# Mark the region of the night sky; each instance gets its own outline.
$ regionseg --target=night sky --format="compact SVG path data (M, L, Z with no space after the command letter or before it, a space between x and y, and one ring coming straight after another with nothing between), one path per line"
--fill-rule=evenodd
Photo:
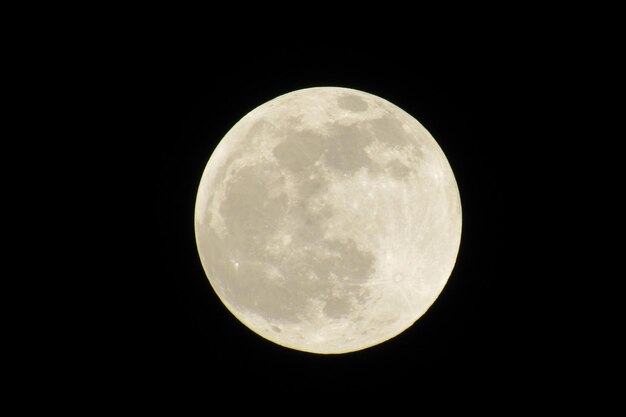
M416 34L403 33L403 43L390 36L363 42L339 44L331 39L301 39L278 33L268 38L224 41L214 35L203 42L182 35L173 40L163 36L144 43L137 39L122 51L118 63L110 67L111 78L103 81L116 95L110 118L123 123L125 133L102 145L117 158L108 168L115 179L112 209L122 221L115 223L115 246L109 255L114 273L108 285L114 294L99 318L103 327L93 344L103 348L98 363L111 370L121 385L160 389L220 381L222 388L264 393L308 392L341 393L373 393L416 392L429 387L461 393L484 392L516 397L520 378L532 377L541 387L560 366L558 351L547 341L554 336L553 318L537 313L546 309L549 301L536 286L547 283L544 273L535 267L551 237L531 232L545 188L535 186L546 161L527 145L530 136L539 148L551 146L538 132L544 132L545 112L550 96L538 95L538 83L547 83L554 74L542 67L545 58L525 49L523 40L511 39L505 48L486 37L428 40ZM211 288L200 263L195 244L193 217L196 190L206 163L217 143L242 116L266 101L293 90L317 86L338 86L362 90L387 99L418 119L435 138L450 162L460 190L463 213L462 239L456 266L442 294L424 316L408 330L382 345L349 354L324 356L295 351L275 345L249 330L227 311Z

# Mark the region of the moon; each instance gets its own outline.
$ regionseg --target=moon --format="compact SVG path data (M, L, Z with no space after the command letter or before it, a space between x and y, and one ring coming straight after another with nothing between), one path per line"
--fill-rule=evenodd
M453 270L460 244L462 221L460 195L452 169L437 142L416 119L389 101L363 91L334 87L319 87L293 91L268 101L244 116L223 138L210 157L199 184L195 209L195 237L202 265L217 296L236 318L263 338L288 348L320 354L337 354L361 350L388 341L414 324L437 299Z

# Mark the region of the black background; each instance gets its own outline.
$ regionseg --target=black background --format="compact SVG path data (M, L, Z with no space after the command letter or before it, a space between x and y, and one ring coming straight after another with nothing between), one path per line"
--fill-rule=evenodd
M551 299L547 290L553 287L543 254L553 231L537 233L537 224L552 216L549 205L536 205L546 194L547 154L525 145L530 138L545 151L557 146L551 139L550 102L560 90L556 67L550 66L550 51L529 46L524 36L494 37L493 33L475 36L390 31L354 41L350 32L333 35L300 37L295 26L260 37L220 37L219 31L200 36L197 32L155 37L133 36L127 45L113 52L117 60L102 63L102 89L110 105L104 117L113 127L102 143L102 153L111 156L101 180L113 198L108 203L111 220L102 231L112 239L103 271L108 297L95 323L85 325L93 331L88 343L95 353L87 358L86 373L91 376L99 368L129 392L165 392L182 387L267 394L286 393L423 393L441 391L505 398L550 396L550 381L566 369L554 341L556 319L546 311ZM417 118L437 140L453 168L460 190L463 212L463 233L457 264L441 296L416 324L392 340L366 350L342 355L316 355L283 348L261 338L237 321L220 302L204 274L195 245L193 218L196 190L204 168L216 144L241 117L259 105L288 91L315 86L339 86L363 90L387 99Z
M72 406L145 411L172 401L179 410L188 402L199 404L201 412L214 412L219 404L236 413L243 405L277 412L295 393L300 402L289 414L301 414L317 404L332 412L337 401L368 408L375 402L407 404L409 412L422 412L425 402L437 406L543 410L546 403L561 409L588 403L595 411L610 398L620 399L622 304L612 286L620 283L620 250L616 219L622 218L621 188L609 180L621 178L620 130L610 124L621 121L620 65L620 13L570 5L551 10L545 5L454 6L443 3L437 13L428 5L362 4L354 6L318 3L278 6L205 3L194 9L164 5L78 8L53 5L9 14L4 66L8 108L5 119L15 131L5 134L3 160L8 168L3 184L17 195L5 199L5 227L19 236L6 235L8 264L3 275L5 380L19 406ZM463 210L463 233L457 264L439 299L415 325L387 343L345 355L315 355L282 348L249 331L224 308L207 281L195 248L193 214L197 186L214 146L241 117L259 105L289 91L314 86L347 86L379 95L411 113L431 132L448 158L458 182Z

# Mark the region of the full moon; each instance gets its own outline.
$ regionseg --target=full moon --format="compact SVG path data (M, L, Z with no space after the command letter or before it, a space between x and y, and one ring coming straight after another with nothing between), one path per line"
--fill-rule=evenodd
M210 157L200 182L195 207L195 234L200 259L210 283L223 304L248 328L274 343L297 350L323 354L336 354L361 350L389 340L413 325L437 299L453 270L460 244L462 220L460 197L452 169L437 142L417 120L397 106L377 96L350 88L320 87L294 91L268 101L244 116L223 138Z

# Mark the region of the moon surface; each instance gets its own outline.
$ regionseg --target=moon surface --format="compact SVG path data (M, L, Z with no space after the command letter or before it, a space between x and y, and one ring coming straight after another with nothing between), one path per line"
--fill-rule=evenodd
M222 302L243 324L266 339L291 349L324 354L344 353L364 349L396 337L421 317L438 297L453 270L460 243L462 221L460 195L452 170L437 142L417 120L398 107L375 95L347 88L323 87L294 91L270 100L243 117L223 138L208 161L199 186L195 209L195 234L201 261L210 283Z

